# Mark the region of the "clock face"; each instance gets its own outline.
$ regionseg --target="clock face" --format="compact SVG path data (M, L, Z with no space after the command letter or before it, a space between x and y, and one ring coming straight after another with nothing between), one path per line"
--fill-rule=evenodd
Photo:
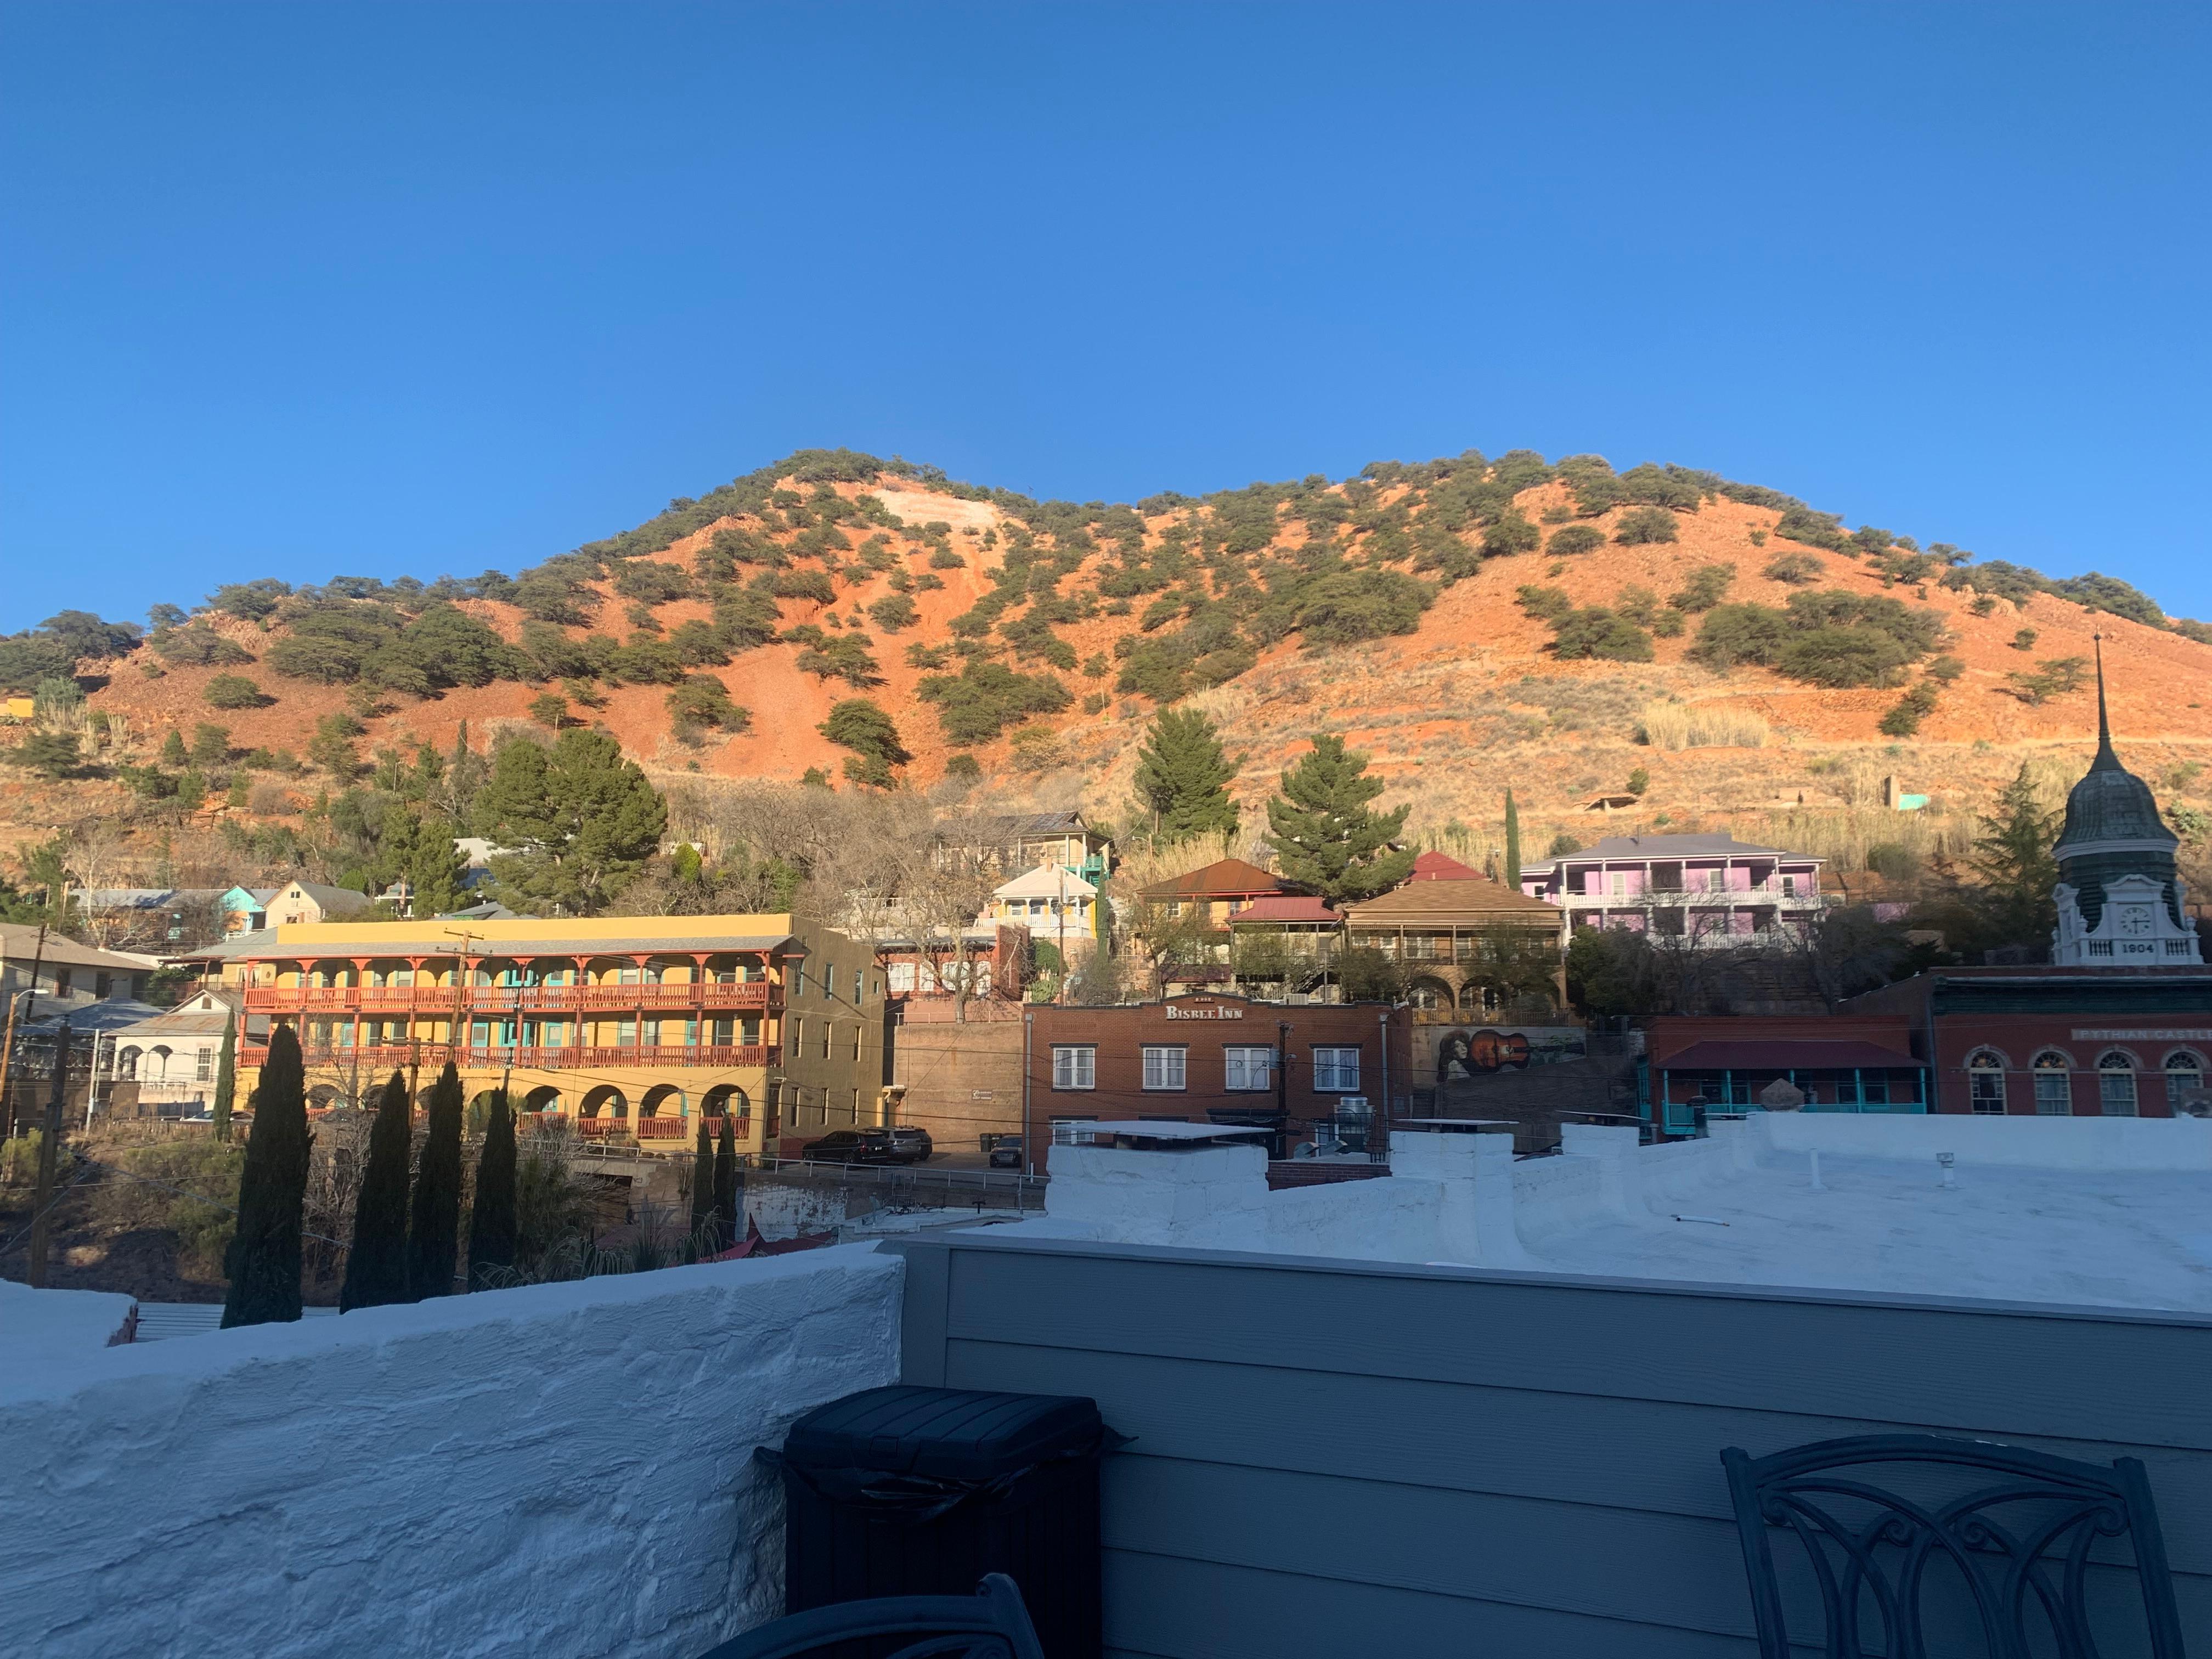
M2152 927L2152 915L2148 907L2137 905L2123 906L2119 914L2119 930L2124 933L2138 935L2148 933Z

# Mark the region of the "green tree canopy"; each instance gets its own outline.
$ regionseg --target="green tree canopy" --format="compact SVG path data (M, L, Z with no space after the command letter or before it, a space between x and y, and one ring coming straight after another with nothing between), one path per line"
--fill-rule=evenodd
M843 768L848 777L857 782L878 787L888 787L892 781L890 768L908 763L914 757L904 746L893 719L876 703L867 698L848 698L834 704L826 719L817 726L818 732L830 742L854 751Z
M639 871L657 849L666 824L666 805L636 764L625 759L615 738L597 732L571 728L547 747L526 739L512 740L500 750L475 803L481 831L517 851L494 866L501 889L530 907L586 914L597 910Z
M1312 750L1282 775L1279 794L1267 803L1271 831L1285 878L1315 890L1333 903L1370 897L1398 884L1410 873L1414 856L1412 851L1391 849L1410 809L1404 805L1389 813L1375 813L1366 805L1382 792L1386 785L1366 775L1367 756L1346 750L1342 738L1333 734L1316 734Z
M2061 815L2043 809L2025 762L2013 781L2000 793L1994 812L1978 816L1980 832L1966 861L1978 883L1977 906L1997 943L2047 947L2057 921L2053 890L2059 876L2053 854Z
M1240 811L1225 787L1237 776L1237 764L1226 757L1217 727L1203 712L1168 708L1157 714L1140 752L1134 781L1138 798L1152 817L1155 842L1172 845L1206 834L1236 830Z

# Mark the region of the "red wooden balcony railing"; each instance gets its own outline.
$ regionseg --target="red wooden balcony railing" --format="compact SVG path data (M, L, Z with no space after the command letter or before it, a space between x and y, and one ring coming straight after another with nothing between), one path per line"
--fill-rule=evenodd
M305 1051L309 1066L358 1066L364 1072L385 1072L417 1064L425 1068L441 1067L450 1057L464 1070L485 1073L511 1066L518 1070L720 1068L761 1067L780 1064L780 1047L774 1045L641 1045L625 1047L475 1046L455 1048L441 1042L413 1044L376 1044L355 1047L317 1046ZM241 1048L240 1063L256 1067L266 1063L266 1045Z
M760 1010L781 1005L781 988L765 981L694 983L534 986L470 985L458 992L451 986L354 987L248 987L245 994L249 1012L311 1012L449 1015L460 1005L472 1014L708 1009Z

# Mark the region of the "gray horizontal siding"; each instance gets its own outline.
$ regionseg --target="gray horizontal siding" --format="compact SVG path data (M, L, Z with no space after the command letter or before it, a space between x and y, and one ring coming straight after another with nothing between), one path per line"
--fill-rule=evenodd
M2159 1498L2185 1621L2212 1632L2212 1416L2194 1404L2212 1367L2212 1320L1675 1285L1619 1285L1484 1273L1003 1240L972 1234L900 1243L908 1259L907 1380L1097 1397L1109 1423L1136 1439L1109 1465L1105 1492L1109 1644L1158 1656L1347 1653L1384 1631L1392 1653L1496 1651L1562 1656L1752 1654L1742 1571L1717 1453L1733 1443L1758 1454L1837 1435L1913 1430L2004 1439L2092 1461L2142 1456Z

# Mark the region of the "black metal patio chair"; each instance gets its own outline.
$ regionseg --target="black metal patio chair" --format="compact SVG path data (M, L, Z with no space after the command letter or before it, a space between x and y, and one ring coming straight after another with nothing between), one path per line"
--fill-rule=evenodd
M1722 1452L1739 1528L1762 1659L1788 1659L1815 1644L1827 1659L1966 1659L2099 1658L2098 1629L2115 1635L2124 1622L2137 1633L2120 1648L2160 1659L2185 1659L2181 1628L2155 1509L2142 1464L2125 1456L2106 1467L1990 1442L1901 1434L1826 1440L1757 1459L1734 1447ZM1794 1539L1802 1553L1783 1550L1789 1580L1778 1571L1776 1535ZM1885 1472L1891 1483L1877 1485L1863 1472Z
M720 1644L700 1659L795 1659L840 1644L871 1638L916 1638L886 1655L884 1659L1044 1659L1042 1649L1015 1582L1003 1573L985 1574L974 1596L924 1595L889 1597L836 1604L793 1614Z

